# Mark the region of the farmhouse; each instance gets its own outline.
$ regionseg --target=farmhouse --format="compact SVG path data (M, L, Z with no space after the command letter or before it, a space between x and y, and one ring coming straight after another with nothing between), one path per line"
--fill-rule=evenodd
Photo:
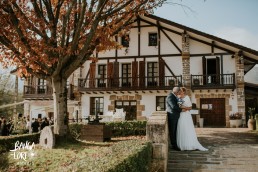
M258 61L258 51L236 44L220 38L167 20L153 15L137 17L130 30L123 36L113 38L123 47L99 53L94 53L90 59L73 73L67 82L68 94L68 110L71 118L83 120L89 116L97 113L103 117L103 121L116 120L144 120L156 110L166 111L165 99L167 95L174 86L183 86L187 88L193 104L197 109L196 113L205 120L204 126L208 126L229 127L229 114L236 112L244 113L243 120L247 119L246 113L249 106L257 107L258 70L255 66ZM24 88L25 110L25 115L29 115L35 117L53 116L53 109L52 90L49 83L41 79L31 77L26 80Z

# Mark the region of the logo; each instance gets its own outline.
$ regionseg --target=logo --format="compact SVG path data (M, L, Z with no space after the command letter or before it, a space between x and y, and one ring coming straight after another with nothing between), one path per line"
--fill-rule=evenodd
M34 147L35 149L35 145L33 141L31 145L29 141L26 141L25 143L17 141L16 140L15 147L13 150L9 150L14 153L12 153L12 154L14 159L19 160L28 161L26 160L30 157L33 157L35 154L33 152Z

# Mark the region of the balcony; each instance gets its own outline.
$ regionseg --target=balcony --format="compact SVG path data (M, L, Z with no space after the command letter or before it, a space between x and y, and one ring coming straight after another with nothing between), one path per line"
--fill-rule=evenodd
M25 85L24 87L23 96L24 98L31 99L51 99L53 98L52 93L53 95L53 91L52 87L45 85L41 85L31 86ZM67 98L71 100L79 99L77 98L79 97L75 94L77 93L76 90L78 88L71 84L67 85Z
M42 85L30 86L26 85L24 86L23 97L26 98L42 99L43 98L48 99L52 99L52 95L53 91L52 88L46 85Z
M232 74L222 74L218 75L214 74L206 75L191 75L191 88L192 90L211 89L235 89L235 75L234 73Z
M173 86L180 86L182 82L182 77L181 75L179 76L165 76L161 78L157 77L139 77L135 78L129 77L125 78L121 77L117 78L106 78L86 79L79 79L78 84L79 82L79 86L78 90L81 91L131 91L143 90L141 91L148 90L171 90Z

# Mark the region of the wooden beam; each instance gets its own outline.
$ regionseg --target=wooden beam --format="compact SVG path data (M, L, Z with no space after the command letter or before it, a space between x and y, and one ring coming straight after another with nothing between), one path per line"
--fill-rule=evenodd
M193 39L194 40L210 46L212 46L212 43L207 42L199 39L197 38L191 37L189 34L189 38ZM214 47L228 52L230 53L234 53L234 52L230 50L217 45L214 45ZM169 31L176 34L181 35L181 33L165 27L161 26L162 29ZM156 24L150 22L143 19L140 19L143 21L151 25L151 24L155 26Z
M161 50L161 38L160 29L161 31L159 21L157 21L158 35L158 55L160 58Z
M166 67L169 71L173 77L176 77L172 70L170 68L164 60L164 63Z
M118 56L117 59L125 59L140 58L157 58L158 55L143 55L141 56ZM197 57L206 56L227 55L233 55L230 53L214 53L214 55L211 55L211 53L204 53L200 54L190 54L190 57ZM181 54L160 54L161 57L175 57L180 56L181 58ZM113 57L102 57L98 59L99 61L104 60L116 59ZM256 61L253 62L258 62L258 60Z
M141 30L140 23L140 19L139 16L137 21L138 33L138 58L141 54L141 45L140 47L141 43Z
M181 54L182 52L181 50L175 43L168 35L162 28L161 30L163 33L169 40L176 48Z

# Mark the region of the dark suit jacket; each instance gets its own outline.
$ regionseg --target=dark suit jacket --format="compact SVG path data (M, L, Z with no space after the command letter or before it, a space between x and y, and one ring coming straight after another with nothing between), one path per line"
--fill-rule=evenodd
M179 107L178 103L178 100L176 96L172 93L170 93L167 97L166 101L166 105L167 111L172 118L177 119L180 117L180 112L183 110Z

